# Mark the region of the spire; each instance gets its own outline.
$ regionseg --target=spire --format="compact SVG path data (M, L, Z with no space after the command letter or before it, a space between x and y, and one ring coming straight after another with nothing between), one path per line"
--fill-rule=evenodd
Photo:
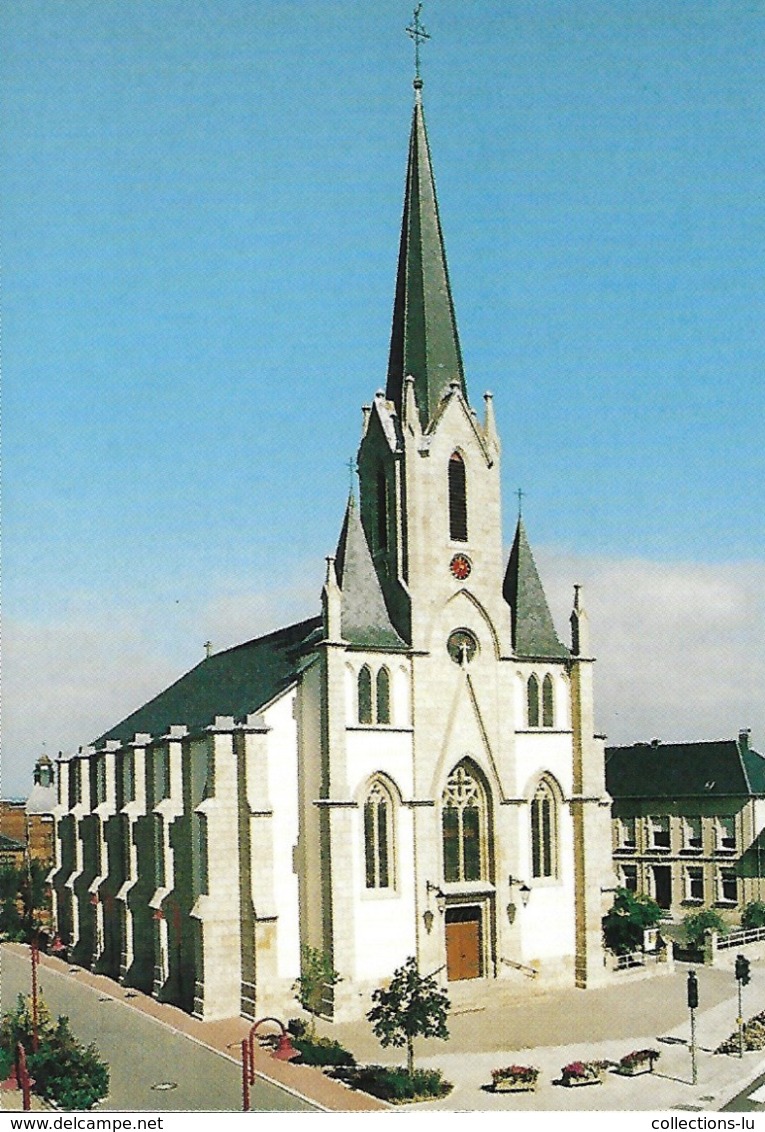
M503 595L511 609L513 647L517 656L559 658L567 656L567 651L558 638L522 520L520 515L503 585Z
M386 395L401 413L405 377L411 374L415 381L415 391L422 427L426 428L451 381L457 381L463 395L467 397L461 353L451 292L421 98L422 80L417 76L414 81L415 99L409 147L409 153L389 359Z
M405 649L405 645L391 623L353 494L350 494L334 562L334 571L341 590L341 632L343 641L360 646Z

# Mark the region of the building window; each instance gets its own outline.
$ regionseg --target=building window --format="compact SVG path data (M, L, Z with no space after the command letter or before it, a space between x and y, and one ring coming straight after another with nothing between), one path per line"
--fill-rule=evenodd
M442 798L442 826L444 869L444 878L446 882L472 881L481 879L484 870L482 845L485 838L486 816L486 799L480 783L466 762L461 762L449 776Z
M718 850L729 852L735 851L736 847L735 816L731 815L718 816L716 823L716 846Z
M128 815L122 815L122 846L123 868L123 876L124 880L128 880L132 878L132 831L130 819Z
M459 452L454 452L450 458L448 470L449 516L450 536L452 541L466 542L468 537L467 528L466 475L464 460Z
M527 705L528 727L533 728L539 727L539 685L537 677L532 674L529 678L527 685Z
M621 817L618 821L618 840L619 848L625 850L636 850L636 821L635 817Z
M637 866L633 864L624 864L620 866L622 882L622 887L631 892L637 892L638 888L638 877Z
M551 676L548 673L544 678L542 688L542 727L551 728L554 726L554 713L553 684Z
M388 543L388 488L386 476L384 470L380 469L377 473L376 485L377 493L377 535L378 549L383 550L387 549Z
M391 719L390 712L390 676L387 668L381 667L377 673L376 682L376 722L379 724L389 724Z
M364 808L365 879L367 889L386 888L391 887L391 876L390 857L392 838L391 834L392 810L391 800L379 783L374 783L367 797Z
M686 900L696 902L703 902L704 898L704 881L703 868L699 866L693 866L686 869L685 879L686 883Z
M689 851L700 851L702 848L702 821L700 816L692 816L683 818L683 849Z
M98 756L95 761L95 804L100 805L106 801L106 761L104 756Z
M650 847L653 849L670 849L670 826L668 814L649 817L650 839L651 837Z
M557 817L555 797L549 783L543 779L539 784L531 805L532 875L536 878L552 877L557 875Z
M737 879L735 869L729 868L724 868L719 871L718 886L718 901L721 903L737 903L738 896L737 891Z
M153 768L154 804L170 796L170 765L169 750L165 745L153 749Z
M358 722L362 724L372 724L372 680L370 668L365 664L360 671L358 677Z
M155 887L164 887L166 878L165 863L164 824L162 815L154 814L154 855L155 877Z
M82 764L80 759L75 758L69 762L68 797L68 803L70 809L77 805L82 799Z
M135 760L133 751L127 751L122 755L120 771L121 803L120 807L135 800Z

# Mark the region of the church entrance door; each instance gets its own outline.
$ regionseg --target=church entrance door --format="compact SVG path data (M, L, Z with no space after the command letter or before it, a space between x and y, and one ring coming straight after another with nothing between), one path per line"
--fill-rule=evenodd
M481 911L479 907L454 907L446 909L445 920L447 963L447 977L449 981L455 981L481 977L482 973L481 938Z

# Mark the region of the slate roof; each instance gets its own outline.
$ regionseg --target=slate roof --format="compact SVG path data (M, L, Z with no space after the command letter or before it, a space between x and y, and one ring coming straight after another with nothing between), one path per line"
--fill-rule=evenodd
M513 647L517 657L564 658L570 654L558 637L522 520L519 518L515 536L503 584L503 595L510 607Z
M421 81L415 79L415 102L412 121L392 328L386 394L401 415L404 378L411 374L415 380L415 393L423 430L427 427L450 383L456 379L466 397L463 366L448 272L420 91Z
M97 739L94 744L101 747L109 740L130 741L136 734L147 733L155 737L166 734L172 725L186 725L191 732L211 724L216 716L233 716L238 722L261 709L294 682L301 656L321 634L322 621L319 617L306 620L206 658L172 685Z
M606 784L608 792L614 800L643 798L660 799L676 799L690 797L713 797L765 795L765 758L740 740L722 740L709 742L644 744L606 748Z
M341 636L348 643L363 647L403 650L408 648L393 626L389 616L355 500L352 494L348 502L336 553L335 566L338 583L341 589Z

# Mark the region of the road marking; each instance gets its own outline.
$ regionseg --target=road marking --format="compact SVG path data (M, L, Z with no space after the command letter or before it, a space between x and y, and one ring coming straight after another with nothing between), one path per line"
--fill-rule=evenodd
M765 1103L765 1083L752 1092L748 1094L748 1099L749 1099L758 1103Z

